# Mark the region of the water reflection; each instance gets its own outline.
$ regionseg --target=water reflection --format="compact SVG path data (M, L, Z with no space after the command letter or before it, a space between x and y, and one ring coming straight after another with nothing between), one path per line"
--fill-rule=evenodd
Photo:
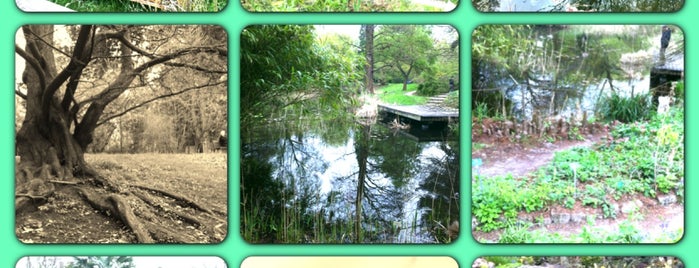
M261 232L258 237L243 236L251 242L304 243L328 242L349 243L432 243L449 241L442 227L458 219L459 163L458 141L440 141L420 142L381 125L366 125L343 122L307 122L302 124L277 124L249 131L240 135L243 141L241 162L242 182L241 214L243 219L243 230L253 228Z
M474 58L472 62L473 89L472 108L487 107L487 114L529 120L536 115L574 117L580 118L582 113L593 114L601 97L611 94L627 97L649 93L651 67L666 64L659 57L660 26L593 26L537 25L529 28L530 47L521 48L522 52L497 61L486 58ZM683 59L681 52L675 57ZM506 60L509 65L501 64Z

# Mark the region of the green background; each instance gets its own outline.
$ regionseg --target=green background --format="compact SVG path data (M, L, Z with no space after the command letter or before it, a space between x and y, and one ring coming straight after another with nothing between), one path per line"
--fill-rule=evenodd
M224 26L229 33L230 65L229 90L230 94L229 115L231 144L239 144L238 117L240 32L245 26L253 24L450 24L457 28L460 34L462 92L470 92L470 34L477 25L486 24L675 24L684 30L686 43L686 64L691 67L699 63L697 56L693 54L694 40L699 34L699 2L688 0L680 12L667 14L623 14L563 13L485 14L477 12L467 0L450 13L372 13L340 14L248 13L234 0L220 13L163 14L61 13L24 13L17 8L13 0L1 0L0 5L0 75L0 209L0 267L14 267L17 260L24 256L126 255L139 256L165 255L192 256L221 256L231 268L238 267L246 256L285 255L394 255L407 256L446 255L455 258L461 267L470 267L473 260L481 255L671 255L680 257L688 267L699 266L699 259L693 255L699 245L699 238L693 227L697 225L697 215L686 213L684 238L677 244L671 245L481 245L475 242L468 231L470 216L470 179L462 184L462 233L460 239L449 245L248 245L239 236L239 173L238 162L239 148L230 146L229 187L229 234L223 243L214 245L24 245L16 239L14 231L14 171L14 98L14 38L16 30L23 24L215 24ZM693 180L698 168L692 165L698 142L693 136L696 130L693 117L699 109L693 104L699 100L699 95L692 89L697 79L690 73L686 77L686 180L686 212L696 208L698 199L694 196L699 190ZM462 153L462 179L470 176L470 134L469 94L462 94Z

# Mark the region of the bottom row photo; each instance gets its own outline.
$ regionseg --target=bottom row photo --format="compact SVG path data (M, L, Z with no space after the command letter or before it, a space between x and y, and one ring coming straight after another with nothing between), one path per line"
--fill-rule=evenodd
M340 268L426 268L430 267L449 268L468 267L468 265L460 265L453 258L446 256L362 257L364 256L346 257L330 257L288 256L272 257L248 257L240 264L240 268L265 268L274 267L297 268L325 268L329 267ZM16 268L144 268L148 267L169 268L224 268L228 267L224 260L218 257L197 256L193 257L180 256L166 257L124 256L33 256L21 258L17 263ZM473 268L510 267L616 267L650 267L677 268L684 267L683 263L678 257L662 256L636 256L632 257L616 256L484 256L476 259L469 265Z

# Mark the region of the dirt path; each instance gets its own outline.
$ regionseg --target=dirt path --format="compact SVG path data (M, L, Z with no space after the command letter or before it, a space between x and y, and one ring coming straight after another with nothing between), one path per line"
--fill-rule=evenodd
M474 138L474 144L480 144L477 146L486 146L483 148L474 149L472 156L473 159L481 159L482 165L474 168L473 174L488 177L511 174L515 177L521 177L538 169L551 162L554 156L555 152L566 150L575 147L588 147L598 142L606 133L598 133L594 135L587 135L583 141L558 141L554 143L545 142L539 145L525 145L517 143L499 143L492 141L476 141Z

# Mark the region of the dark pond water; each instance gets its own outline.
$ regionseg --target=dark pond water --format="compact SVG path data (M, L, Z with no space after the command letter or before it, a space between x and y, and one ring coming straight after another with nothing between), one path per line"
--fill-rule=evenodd
M507 69L500 64L486 61L475 61L473 71L473 104L474 110L479 103L487 103L488 108L499 107L497 113L502 114L503 102L505 106L504 113L520 119L531 118L534 112L540 115L580 116L583 111L592 116L600 98L615 93L625 97L648 93L650 86L650 71L652 67L663 63L659 60L658 49L659 31L649 26L633 28L620 28L615 32L603 32L595 27L579 26L571 26L559 29L536 28L532 36L535 41L528 50L532 51L527 62L531 68L517 72ZM580 41L584 35L585 43ZM610 88L610 81L614 88Z
M513 12L576 12L581 11L604 12L671 12L678 11L684 4L684 0L477 0L475 2L478 9L482 11Z
M271 219L287 220L289 211L296 211L299 222L295 228L307 238L300 241L280 237L280 230L268 230L271 235L276 235L275 242L288 243L332 241L342 243L442 243L446 239L444 230L440 225L446 226L459 217L459 145L457 137L443 137L444 133L422 137L420 131L409 133L392 129L380 124L364 125L340 121L330 122L303 122L269 125L242 133L242 157L241 162L243 203L255 205L241 206L242 213L253 211Z

